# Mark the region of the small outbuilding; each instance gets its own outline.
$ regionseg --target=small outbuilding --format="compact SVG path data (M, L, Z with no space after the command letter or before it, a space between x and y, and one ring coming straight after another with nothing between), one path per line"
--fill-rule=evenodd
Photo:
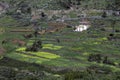
M90 26L89 22L85 21L79 23L81 24L77 26L75 26L75 30L73 31L77 32L81 32L88 29Z

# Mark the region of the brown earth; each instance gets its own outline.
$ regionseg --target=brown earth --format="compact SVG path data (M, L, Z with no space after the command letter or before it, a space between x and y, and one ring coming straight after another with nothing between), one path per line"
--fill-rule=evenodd
M53 32L59 31L66 27L68 25L66 23L58 22L51 22L47 24L49 25L49 27L46 32L48 33Z
M14 44L18 44L20 46L25 46L26 44L26 42L22 40L18 39L14 39L10 41Z
M4 48L0 47L0 55L3 55L6 51Z

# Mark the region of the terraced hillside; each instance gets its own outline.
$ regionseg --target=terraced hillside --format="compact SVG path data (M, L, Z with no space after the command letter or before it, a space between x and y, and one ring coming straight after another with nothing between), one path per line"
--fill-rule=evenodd
M112 28L108 21L97 20L99 21L95 24L99 26L91 26L87 31L79 32L74 32L72 28L65 28L61 31L59 32L55 32L50 34L38 35L40 36L36 38L34 37L28 40L26 40L24 41L27 41L27 46L29 46L33 44L34 40L41 40L43 48L41 49L37 52L32 52L28 51L28 52L25 51L26 47L26 46L21 47L17 46L14 43L14 46L10 46L12 45L11 43L7 44L5 44L2 46L9 50L10 51L6 53L5 56L6 57L20 61L24 62L33 63L44 66L46 68L53 72L61 73L59 72L64 71L66 71L67 73L68 70L73 71L81 71L85 70L89 67L95 65L100 67L104 67L109 68L114 72L119 71L120 69L119 56L120 51L119 46L120 46L119 41L120 41L119 36L120 34L119 29L120 31L119 25L120 25L118 21L115 26L115 30L117 30L115 33L118 37L114 39L110 40L109 39L109 34L113 33L112 32ZM16 32L7 32L3 35L2 33L1 37L5 35L6 38L11 38L15 39L16 38L24 40L23 36L21 35L25 33ZM109 58L107 60L111 62L112 63L104 63L105 57ZM101 57L100 61L96 58L93 57L97 55L100 55ZM20 29L16 27L10 27L12 28L7 28L7 30L18 29ZM102 23L107 26L102 26L102 28L100 24ZM93 54L92 58L89 57ZM59 43L58 41L59 39Z
M120 19L119 15L112 14L108 16L104 9L107 8L109 3L103 3L107 0L102 0L99 5L97 5L99 2L93 0L89 0L88 2L81 0L82 4L74 6L76 4L71 5L73 8L66 10L61 4L57 4L57 0L22 0L2 0L3 2L6 1L10 6L6 12L0 15L0 80L119 80L120 78L120 40ZM21 4L27 4L27 9L30 5L33 11L43 9L43 13L39 14L40 15L45 13L46 17L41 17L35 20L31 21L32 13L25 13L23 7L23 11L19 14L18 10L19 10ZM82 21L85 22L85 21L89 22L90 27L88 29L81 32L75 30L76 26L81 25ZM71 0L65 2L67 2L71 4ZM81 9L77 9L78 6ZM103 9L101 10L95 10L97 9ZM55 13L53 16L52 12ZM82 24L82 26L84 25L86 24ZM82 16L80 15L85 14ZM85 4L88 3L88 5Z

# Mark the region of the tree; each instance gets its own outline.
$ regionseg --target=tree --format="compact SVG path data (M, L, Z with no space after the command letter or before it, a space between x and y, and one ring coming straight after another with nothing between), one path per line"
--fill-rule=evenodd
M115 0L115 8L118 10L120 10L120 0Z
M60 5L66 8L67 9L71 9L69 8L76 5L80 5L81 4L81 0L59 0Z
M120 0L109 0L107 1L107 5L106 9L116 10L120 10Z

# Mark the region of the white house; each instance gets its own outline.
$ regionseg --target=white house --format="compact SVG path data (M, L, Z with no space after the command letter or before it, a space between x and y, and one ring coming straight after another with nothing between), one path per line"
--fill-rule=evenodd
M75 30L73 31L77 32L81 32L88 29L90 26L91 25L87 22L81 22L80 25L76 26L75 25Z

